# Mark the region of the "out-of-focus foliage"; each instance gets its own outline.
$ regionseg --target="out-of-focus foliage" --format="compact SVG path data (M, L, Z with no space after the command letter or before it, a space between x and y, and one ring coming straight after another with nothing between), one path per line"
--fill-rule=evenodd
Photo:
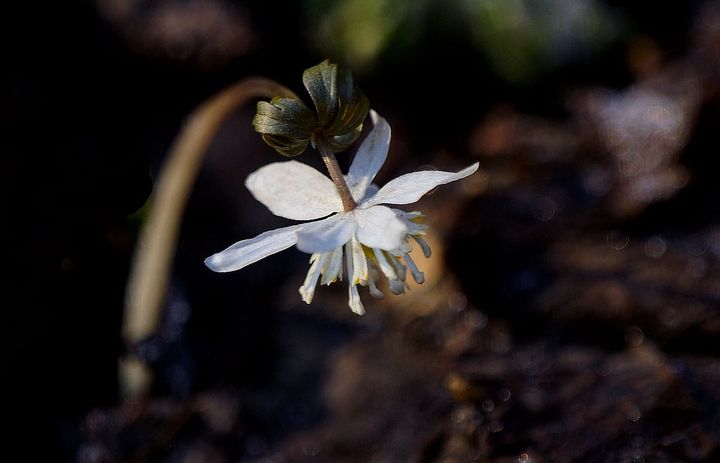
M375 66L380 55L390 47L410 46L417 40L424 24L431 0L307 0L307 15L310 20L309 28L312 32L312 41L321 53L340 58L354 69L369 69Z
M611 39L616 38L621 25L617 17L611 14L604 5L594 0L458 0L462 19L458 18L468 29L472 41L490 60L499 74L511 81L523 81L532 77L538 72L562 64L569 59L583 55L608 43Z
M308 0L307 5L315 45L323 53L338 57L358 69L370 69L378 65L383 53L393 48L399 53L413 48L433 30L461 31L471 43L489 59L498 74L513 82L526 81L538 73L601 47L617 37L623 26L622 20L603 4L593 0L333 0Z

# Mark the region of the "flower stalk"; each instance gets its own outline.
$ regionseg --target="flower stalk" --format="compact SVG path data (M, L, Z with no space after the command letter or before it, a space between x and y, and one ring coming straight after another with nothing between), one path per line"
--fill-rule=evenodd
M317 148L321 155L330 176L337 190L343 205L344 212L349 212L355 209L357 205L345 180L336 158L332 152L327 149L324 145L318 144Z

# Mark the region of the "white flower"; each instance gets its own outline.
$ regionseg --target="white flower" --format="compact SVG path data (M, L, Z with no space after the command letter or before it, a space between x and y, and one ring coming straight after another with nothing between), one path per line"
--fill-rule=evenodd
M344 213L340 196L329 178L311 167L296 161L277 162L264 166L248 176L245 184L255 198L266 206L274 215L295 220L316 220L265 232L251 239L243 240L204 260L212 271L225 272L237 270L294 245L301 251L312 254L310 261L311 265L304 283L298 290L306 303L311 303L318 280L327 285L343 278L343 254L349 282L349 306L356 314L364 314L364 309L359 297L357 285L368 286L373 297L383 297L377 285L381 276L388 278L391 291L396 294L404 292L406 273L408 269L417 283L422 283L424 278L409 254L408 238L412 238L418 243L426 257L430 257L430 248L422 237L427 227L420 223L423 215L418 212L407 212L387 207L380 204L400 205L413 203L437 186L461 179L478 170L478 162L459 172L423 171L402 175L379 189L372 181L386 159L391 136L390 127L384 119L371 110L374 128L360 146L346 177L346 181L358 208Z

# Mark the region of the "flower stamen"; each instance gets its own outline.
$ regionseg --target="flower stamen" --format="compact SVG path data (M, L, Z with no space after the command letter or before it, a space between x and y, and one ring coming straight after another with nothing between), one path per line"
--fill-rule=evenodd
M428 244L421 236L417 235L410 235L417 243L420 247L422 249L423 253L426 258L430 258L432 254L431 250Z
M353 260L353 255L352 244L354 239L349 241L345 244L346 264L349 277L349 306L353 312L359 315L363 315L365 312L364 307L360 299L355 281L355 272Z
M352 281L355 284L359 284L364 285L368 279L368 265L362 247L354 237L350 240L352 251L353 268Z
M398 277L392 265L388 261L384 254L384 252L374 247L372 250L377 262L380 269L385 276L390 280L397 280Z
M331 252L331 256L322 272L322 277L321 284L328 285L342 279L343 275L342 267L343 247L338 247Z
M403 257L406 263L412 274L413 278L417 284L422 284L424 281L424 273L420 271L409 254L405 253Z

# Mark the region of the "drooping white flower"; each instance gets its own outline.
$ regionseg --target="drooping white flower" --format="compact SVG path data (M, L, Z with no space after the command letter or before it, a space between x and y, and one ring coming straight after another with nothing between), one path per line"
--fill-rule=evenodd
M345 179L358 207L345 213L335 185L328 177L311 167L296 161L271 163L250 174L245 183L250 192L275 215L290 219L311 221L265 232L251 239L242 240L204 260L212 271L225 272L237 270L294 245L301 251L311 254L309 272L299 291L306 304L311 302L318 282L328 285L342 278L345 267L349 286L349 306L357 315L365 312L356 286L368 286L373 297L383 297L377 285L382 275L389 280L390 290L397 295L404 292L408 269L417 283L423 283L424 277L409 254L408 238L416 241L426 257L430 256L430 248L422 238L428 226L421 224L422 214L418 212L406 212L383 205L401 205L413 203L435 187L461 179L474 173L479 167L476 163L456 173L440 171L420 171L399 176L379 189L371 183L386 159L391 136L390 127L384 119L371 110L374 128L361 144Z

